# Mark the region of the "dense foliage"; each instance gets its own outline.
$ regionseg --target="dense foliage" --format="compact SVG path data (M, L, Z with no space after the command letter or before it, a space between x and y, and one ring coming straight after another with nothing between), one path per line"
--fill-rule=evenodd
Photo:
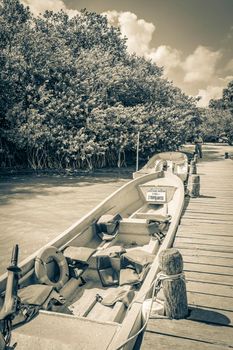
M233 140L232 138L233 134L233 118L229 110L225 110L210 108L204 108L200 110L202 122L200 129L205 142L227 142L231 144Z
M222 110L229 110L233 117L233 80L229 82L227 87L224 90L223 88L222 98L215 100L214 99L210 100L209 105L210 108Z
M207 141L215 141L219 140L224 141L228 141L229 144L233 144L233 80L228 84L227 88L223 89L222 98L215 100L210 100L209 107L211 108L202 111L203 119L203 132L205 137Z
M15 166L20 164L34 168L87 168L123 165L135 159L137 133L140 131L140 154L145 157L157 151L177 149L185 140L199 117L193 100L164 78L162 70L147 60L127 53L125 40L121 36L119 29L109 26L106 17L85 11L70 19L64 12L55 13L47 11L39 17L33 17L28 8L23 7L18 0L1 0L0 5L0 134L0 161L2 166Z

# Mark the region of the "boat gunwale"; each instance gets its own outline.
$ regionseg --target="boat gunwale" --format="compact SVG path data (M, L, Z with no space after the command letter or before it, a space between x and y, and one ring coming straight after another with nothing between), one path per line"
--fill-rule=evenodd
M139 170L133 173L133 178L136 178L147 175L155 170L155 164L156 160L161 161L169 160L170 159L166 159L160 158L160 155L169 154L178 154L182 157L172 160L174 163L183 161L183 163L178 164L181 165L185 165L185 172L180 173L178 172L172 172L176 175L180 177L183 182L187 180L189 170L188 159L187 155L185 153L181 152L171 151L173 152L162 152L158 153L151 157L149 161Z
M170 159L170 160L174 161L174 162L183 160L183 161L188 163L188 158L186 154L182 152L170 151L172 152L166 151L168 152L161 152L156 154L150 158L150 160L146 163L142 169L146 169L151 168L148 166L152 164L157 160L169 160L169 159L165 159L160 157L161 155L165 155L166 154L171 157L172 154L175 154L180 156L180 158L177 157L177 159Z

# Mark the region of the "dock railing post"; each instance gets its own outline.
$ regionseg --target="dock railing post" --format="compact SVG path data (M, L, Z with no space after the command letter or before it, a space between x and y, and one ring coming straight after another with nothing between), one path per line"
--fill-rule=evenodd
M189 170L190 174L197 174L197 168L195 160L191 160L190 165L190 172Z
M200 176L194 174L189 176L188 185L187 187L189 196L193 198L201 196L200 195Z
M188 306L185 280L183 272L183 260L182 256L178 250L174 248L170 248L162 251L159 256L159 264L161 271L161 278L163 287L164 301L164 305L165 315L170 318L175 319L180 319L185 318L188 314Z

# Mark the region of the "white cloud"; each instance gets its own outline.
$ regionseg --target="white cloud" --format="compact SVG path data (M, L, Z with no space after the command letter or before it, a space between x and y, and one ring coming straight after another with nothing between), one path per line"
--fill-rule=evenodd
M226 85L231 81L233 80L233 75L229 75L227 76L222 78L222 77L219 78L220 82L225 86Z
M225 77L223 81L218 80L216 66L222 56L221 50L215 51L203 46L199 46L189 55L183 59L182 56L182 52L167 45L162 45L156 48L151 48L152 37L155 31L155 25L137 17L134 13L126 12L109 11L103 14L107 16L109 24L119 27L123 36L126 36L128 40L126 42L129 54L134 52L137 54L151 60L154 63L164 68L164 73L167 78L173 80L186 91L197 90L200 82L205 82L207 86L206 89L199 89L198 95L202 98L199 102L200 106L208 105L209 99L214 98L219 98L226 83ZM227 65L228 69L232 67L233 63L231 60Z
M233 73L233 58L229 61L228 62L225 67L225 71Z
M65 11L71 18L79 13L77 10L73 10L67 9L65 3L61 0L23 0L22 2L25 6L29 6L31 8L30 9L34 15L40 15L38 14L43 13L47 10L57 12L61 10Z
M127 41L127 46L129 53L135 53L142 56L148 53L151 40L152 40L152 36L155 30L155 24L147 22L143 19L138 19L136 15L130 12L125 12L109 11L102 14L106 15L110 24L115 26L119 26L123 37L126 36L128 40Z
M189 83L193 82L208 81L214 76L217 62L218 62L222 55L220 51L213 51L203 46L198 46L193 54L189 55L184 62L183 65L184 73L185 71L184 81Z
M198 101L197 105L200 107L204 107L208 106L210 99L217 99L222 97L223 86L212 86L208 85L206 89L200 89L198 92L197 96L199 96L202 98Z
M149 59L150 59L159 66L163 66L165 75L168 75L170 71L174 68L181 66L181 52L176 49L174 49L169 46L165 45L161 45L157 49L153 49L145 56Z
M102 13L102 15L107 17L108 23L112 26L119 27L119 19L118 21L120 14L120 13L115 10L111 10L113 11L107 11Z
M201 107L203 107L208 106L210 98L211 99L218 99L222 97L223 89L227 87L228 83L233 80L233 76L231 75L229 75L225 77L219 77L219 78L215 80L215 84L209 85L204 89L199 89L197 96L200 96L201 98L198 102L198 106Z
M227 35L227 39L230 40L233 38L233 26L231 26L229 31Z
M109 24L120 28L122 35L127 37L127 46L129 54L134 52L140 56L144 56L148 59L152 60L152 62L164 67L164 73L167 75L171 69L176 67L181 64L181 58L180 60L181 53L177 50L165 45L160 45L157 49L153 48L150 48L152 37L155 31L155 25L146 21L142 19L138 19L134 13L128 12L118 12L114 10L102 14L107 16Z

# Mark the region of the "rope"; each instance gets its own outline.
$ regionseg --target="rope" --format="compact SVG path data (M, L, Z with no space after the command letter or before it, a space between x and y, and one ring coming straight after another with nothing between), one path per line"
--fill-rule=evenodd
M162 281L167 280L171 281L181 279L185 282L185 276L183 272L176 274L172 275L168 275L161 272L158 275L161 282L164 282Z
M152 295L148 314L144 324L143 325L139 330L138 332L137 332L125 341L118 346L115 350L119 350L121 349L129 342L139 335L146 327L148 323L152 309L153 305L153 302L156 301L158 292L162 287L162 282L165 280L176 280L181 279L185 282L185 277L183 272L182 272L178 274L171 275L167 275L161 272L158 274L156 278L148 289L142 296L143 298L152 288ZM133 303L137 302L137 298L131 304L128 310L132 307Z

